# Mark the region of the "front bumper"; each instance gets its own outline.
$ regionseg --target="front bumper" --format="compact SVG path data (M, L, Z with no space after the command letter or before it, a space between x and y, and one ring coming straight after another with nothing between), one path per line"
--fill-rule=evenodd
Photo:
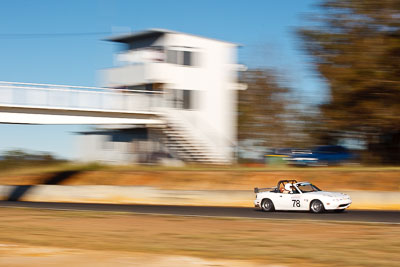
M255 201L254 199L254 206L259 208L260 206L261 208L261 200L256 199Z
M336 201L332 201L325 203L324 204L325 209L328 210L334 210L345 209L349 207L352 203L353 202L349 199L344 199L346 200Z

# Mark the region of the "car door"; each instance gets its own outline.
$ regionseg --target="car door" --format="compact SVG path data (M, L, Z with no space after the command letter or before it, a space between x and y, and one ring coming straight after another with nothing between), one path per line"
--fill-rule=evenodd
M305 197L305 194L300 191L297 186L295 186L291 195L291 201L292 207L291 205L291 210L308 210L308 207L309 205L307 197Z
M302 194L298 193L292 193L291 195L290 193L291 199L291 210L303 210L304 208L304 201L302 199Z
M277 198L276 196L277 202L275 205L275 208L279 210L292 210L291 197L292 194L284 193L277 193Z
M275 207L278 209L283 210L307 210L307 202L305 202L303 198L303 194L296 192L292 193L287 193L289 194L279 193L278 200L279 198L279 207Z

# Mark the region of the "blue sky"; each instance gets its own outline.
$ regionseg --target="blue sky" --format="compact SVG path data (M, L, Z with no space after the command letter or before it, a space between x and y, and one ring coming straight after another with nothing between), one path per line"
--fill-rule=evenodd
M298 41L294 34L294 27L304 24L302 14L312 11L313 0L255 0L249 1L229 0L204 0L200 1L190 0L149 0L145 1L121 0L79 0L60 1L48 0L26 1L18 0L2 0L1 4L0 29L0 81L64 84L88 86L98 86L97 70L112 66L113 52L117 51L117 45L100 40L110 33L117 33L142 30L148 28L163 28L196 34L242 44L239 53L239 62L251 67L260 66L267 66L279 69L286 76L296 92L305 99L312 97L318 102L323 86L310 70L306 60L298 48ZM40 151L47 151L63 157L74 158L76 151L73 132L87 129L88 126L74 126L16 125L0 124L0 151L17 148ZM80 33L102 32L106 34L49 38L12 38L7 34L33 34Z

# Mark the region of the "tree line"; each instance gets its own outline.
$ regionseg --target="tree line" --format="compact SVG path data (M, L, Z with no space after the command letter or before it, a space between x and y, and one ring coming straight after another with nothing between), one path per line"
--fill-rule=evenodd
M317 106L316 112L309 112L299 105L291 93L292 89L284 86L280 79L284 79L282 75L269 69L251 69L241 75L241 81L248 84L248 89L239 93L239 140L258 140L262 146L273 148L289 146L304 147L322 144L356 143L362 146L362 160L367 163L400 164L400 0L322 0L317 2L317 12L311 16L307 27L297 28L297 35L301 44L301 49L308 57L315 72L323 78L327 85L329 92L327 100Z
M50 164L54 164L64 162L66 162L66 160L56 158L52 154L45 152L29 152L16 149L18 150L13 150L5 151L0 158L0 170L22 167L23 166L47 166Z

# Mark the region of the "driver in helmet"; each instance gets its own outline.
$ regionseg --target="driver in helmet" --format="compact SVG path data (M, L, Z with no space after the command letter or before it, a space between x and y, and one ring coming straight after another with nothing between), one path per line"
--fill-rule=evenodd
M288 182L285 186L285 191L284 189L283 193L288 194L289 193L293 193L292 187L293 185L289 183Z

